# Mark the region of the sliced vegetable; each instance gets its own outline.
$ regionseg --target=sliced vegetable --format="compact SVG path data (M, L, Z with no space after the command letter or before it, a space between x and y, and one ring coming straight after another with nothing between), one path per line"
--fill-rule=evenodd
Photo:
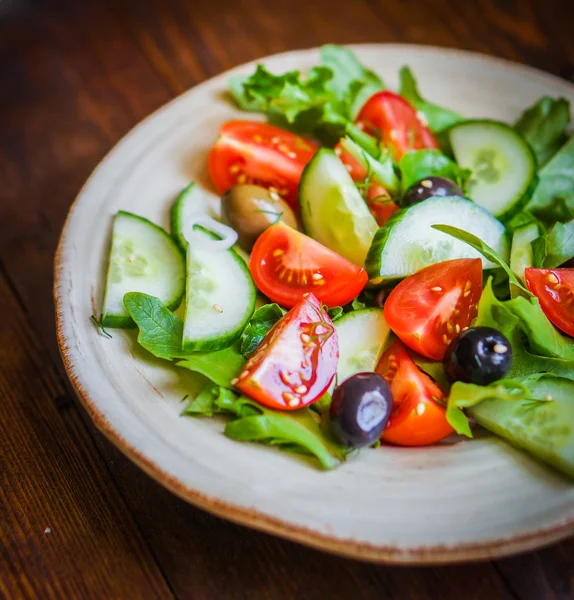
M270 227L259 237L252 251L250 262L250 270L257 286L261 292L280 305L290 308L299 302L303 294L311 292L324 304L330 307L346 304L354 299L368 282L366 271L309 237L280 222Z
M384 314L388 325L405 345L422 355L435 360L442 360L450 343L463 329L468 328L477 314L477 308L482 290L482 264L480 259L459 259L438 263L425 268L401 281L390 293L384 305Z
M438 144L430 131L421 122L416 111L407 100L396 94L388 91L382 91L373 95L365 104L357 116L357 121L367 132L380 138L386 147L391 149L394 159L398 161L407 151L428 148L437 148Z
M528 143L511 127L501 122L485 120L470 120L454 125L447 133L448 139L458 165L462 168L472 170L472 175L468 183L468 194L473 201L501 219L508 219L521 210L530 199L536 183L536 159Z
M394 279L403 278L435 263L458 258L471 258L480 257L479 253L467 245L431 228L436 224L445 223L473 233L497 250L506 259L510 250L504 226L485 210L468 200L458 197L433 197L395 213L376 234L370 247L365 266L371 280ZM487 269L496 266L491 261L483 259L483 268Z
M134 323L124 304L124 295L129 292L140 292L154 296L169 308L176 308L180 303L185 290L185 260L181 251L173 239L166 231L144 218L125 211L118 211L113 220L112 240L103 306L103 315L101 323L104 327L133 327Z
M317 150L316 146L303 138L279 128L266 124L249 121L229 121L222 126L217 142L210 152L208 162L211 179L219 192L223 193L236 184L252 183L266 187L274 187L279 195L293 206L297 206L297 188L304 168Z
M172 235L183 252L186 253L187 249L187 240L184 233L185 224L199 215L206 215L208 211L208 197L196 183L192 182L184 188L177 198L171 209L171 229Z
M552 465L571 477L574 477L574 381L545 374L538 374L518 381L504 380L487 387L475 386L471 384L457 383L453 385L449 398L449 414L458 431L471 437L471 433L462 416L454 407L467 408L469 415L481 425L538 458Z
M366 308L349 312L335 322L335 326L338 335L339 345L339 359L337 371L337 379L339 383L356 373L374 371L386 345L390 334L390 329L384 317L383 308Z
M400 207L393 201L385 188L377 184L372 184L368 187L365 200L371 214L379 227L385 224L391 216L400 210Z
M247 359L252 354L268 332L287 312L276 303L264 305L255 311L242 333L240 350L242 355Z
M541 307L548 319L558 328L570 336L574 336L574 269L543 269L527 268L524 273L529 290L538 298Z
M248 269L242 258L232 249L222 250L209 248L209 243L218 237L203 228L196 228L188 246L187 267L186 309L182 348L186 351L215 350L223 348L237 340L255 308L256 289Z
M383 376L389 384L393 400L393 409L390 420L382 436L383 441L402 446L423 446L435 443L451 434L453 429L446 419L445 410L439 403L443 402L445 394L431 378L416 366L401 342L395 341L385 352L376 368L376 372Z
M539 236L539 226L535 223L531 223L516 229L513 235L510 257L510 268L519 279L524 283L524 269L533 265L533 255L531 243Z
M328 388L336 372L339 352L337 333L329 317L315 296L310 294L303 298L279 321L269 331L250 358L235 383L236 387L248 396L269 407L284 410L294 410L318 400Z
M302 176L299 192L299 199L302 220L306 233L319 242L362 268L370 244L377 229L376 223L349 174L333 150L320 149L307 166Z

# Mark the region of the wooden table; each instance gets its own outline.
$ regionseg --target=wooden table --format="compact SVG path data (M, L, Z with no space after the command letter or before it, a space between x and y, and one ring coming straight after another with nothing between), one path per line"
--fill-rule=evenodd
M571 0L458 0L346 0L211 0L78 0L60 1L0 0L0 598L257 598L514 599L574 599L574 540L527 555L480 564L439 568L397 568L365 564L327 555L219 520L179 500L152 481L101 437L69 392L56 347L51 292L53 255L67 209L86 178L106 153L136 123L177 94L230 67L272 53L331 42L406 42L464 48L524 62L558 75L572 73L574 49Z

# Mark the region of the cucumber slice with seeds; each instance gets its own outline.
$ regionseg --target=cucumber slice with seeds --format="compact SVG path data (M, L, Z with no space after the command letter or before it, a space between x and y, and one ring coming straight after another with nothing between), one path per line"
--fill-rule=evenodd
M183 337L183 351L210 351L227 347L238 338L255 309L256 295L256 288L246 263L233 249L213 249L209 247L209 242L220 238L203 228L195 226L193 237L187 248L187 269L186 310Z
M394 213L389 219L377 232L370 247L365 266L372 283L378 284L383 281L404 278L434 263L459 258L481 258L485 269L497 266L468 245L432 228L433 224L446 224L455 226L474 234L495 250L507 262L509 253L509 244L504 226L487 211L471 201L457 196L433 197Z
M446 134L458 166L472 170L472 176L468 184L468 194L471 199L497 217L506 220L518 212L530 199L536 180L536 161L533 151L521 135L508 125L497 121L481 120L469 120L453 126Z
M142 292L156 297L171 310L175 309L180 303L185 290L185 263L184 256L171 236L163 229L143 217L120 210L114 217L111 247L104 300L102 324L106 327L133 327L134 324L123 302L124 295L129 292Z

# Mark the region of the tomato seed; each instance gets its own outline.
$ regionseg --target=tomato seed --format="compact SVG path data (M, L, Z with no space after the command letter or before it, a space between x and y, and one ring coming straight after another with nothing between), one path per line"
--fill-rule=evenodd
M549 273L546 278L548 282L552 284L555 284L559 283L559 280L557 276L553 273Z

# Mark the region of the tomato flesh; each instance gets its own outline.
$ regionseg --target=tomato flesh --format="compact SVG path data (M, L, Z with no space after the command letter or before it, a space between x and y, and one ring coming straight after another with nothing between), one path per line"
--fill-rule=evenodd
M257 240L252 251L250 261L250 271L259 290L273 301L285 307L292 307L299 302L303 294L311 292L324 304L329 307L345 305L356 297L369 280L366 271L309 237L293 229L279 221L267 229Z
M574 268L541 269L531 268L525 268L525 277L529 289L538 299L543 312L554 325L570 336L574 336Z
M317 150L317 146L301 137L271 125L250 121L229 121L221 127L219 136L208 157L208 166L211 178L220 194L236 184L250 183L273 189L295 208L297 208L297 190L303 169Z
M395 287L389 295L384 306L384 316L389 326L405 345L422 355L435 360L442 360L449 344L456 335L469 326L477 314L478 304L482 290L482 261L478 259L457 259L434 264L406 278Z
M451 435L454 431L447 421L445 410L437 401L442 401L446 398L443 390L426 374L417 367L400 341L395 341L384 353L376 368L376 372L383 376L389 384L393 400L393 408L389 422L382 435L383 441L400 446L423 446L433 444Z
M397 162L407 151L428 148L438 148L438 143L428 128L423 125L412 105L399 95L388 91L381 91L373 95L364 105L357 118L357 123L367 132L380 138L385 146L392 149L394 158Z
M281 410L295 410L316 401L326 392L336 373L339 353L337 333L334 325L316 297L310 294L303 298L268 332L246 364L238 379L236 386L244 394L266 406Z

